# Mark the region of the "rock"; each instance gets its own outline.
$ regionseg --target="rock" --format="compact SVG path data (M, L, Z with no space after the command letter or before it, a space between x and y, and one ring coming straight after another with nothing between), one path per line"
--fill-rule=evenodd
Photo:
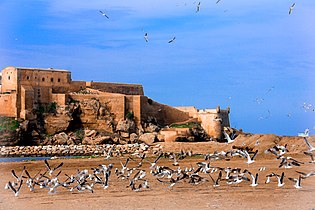
M130 133L130 143L132 144L138 142L139 138L137 134L136 133L132 133L131 135Z
M82 144L85 145L93 145L94 144L92 138L90 137L84 137L82 141Z
M98 145L103 144L112 143L112 140L110 136L102 136L98 137L94 140L93 141L94 144Z
M55 135L54 137L55 141L54 143L59 144L57 145L62 145L67 144L68 139L68 135L66 133L62 132L60 133Z
M120 132L121 137L125 138L129 138L130 136L128 132Z
M46 132L49 134L54 134L63 131L67 130L67 129L69 126L70 122L72 119L72 118L69 114L65 113L64 114L60 114L54 115L56 114L50 114L46 115L44 119Z
M95 137L97 135L97 131L93 130L85 130L84 132L86 137Z
M139 141L141 141L149 145L150 145L158 141L157 137L157 133L146 133L142 134L139 138Z
M160 128L160 127L152 123L148 123L146 126L145 131L151 133L155 132L159 132Z
M136 125L134 121L129 119L125 119L127 120L120 120L117 125L116 127L116 131L126 132L130 134L131 133L135 133L136 131Z

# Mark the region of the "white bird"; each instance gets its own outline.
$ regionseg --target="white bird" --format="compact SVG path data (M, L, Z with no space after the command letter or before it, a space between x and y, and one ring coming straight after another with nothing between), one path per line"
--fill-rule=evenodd
M254 160L257 155L258 151L259 150L256 150L252 158L251 158L249 154L245 149L244 151L245 155L247 158L247 162L245 163L250 164L254 162L256 161Z
M289 11L289 16L292 12L294 7L295 7L295 3L294 3L290 6Z
M284 186L285 182L284 184L284 172L282 172L281 177L277 175L276 178L277 176L278 182L278 187L280 187Z
M102 15L103 16L107 18L108 20L109 18L103 11L99 10L99 11Z
M231 143L234 142L234 139L231 139L231 138L224 130L223 133L225 137L225 138L227 141L227 143Z
M19 187L16 189L13 187L10 181L8 183L9 188L14 192L16 197L19 195L20 190L23 183L23 179L22 181L21 179Z
M176 37L174 36L170 41L169 39L168 43L171 43L175 41Z
M305 130L305 131L297 134L299 135L297 136L302 137L308 137L309 135L310 129L308 128L306 129Z
M250 186L254 187L258 186L258 174L257 172L255 177L254 175L250 173L251 179L252 177L252 182Z
M311 144L307 139L308 138L304 137L304 140L308 147L309 147L309 151L307 152L310 152L315 151L315 147L312 145Z
M295 187L297 189L301 189L302 188L301 185L301 174L298 179L292 178L290 178L288 179L292 181L295 182L294 188Z

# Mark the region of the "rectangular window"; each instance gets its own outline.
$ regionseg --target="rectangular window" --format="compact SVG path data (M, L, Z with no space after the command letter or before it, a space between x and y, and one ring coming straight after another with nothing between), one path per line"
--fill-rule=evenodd
M51 82L53 82L53 78L51 78Z
M27 78L25 79L30 80L30 77L28 76L25 77Z
M60 80L62 79L58 78L58 82L62 81Z
M45 80L45 78L42 78L43 83Z

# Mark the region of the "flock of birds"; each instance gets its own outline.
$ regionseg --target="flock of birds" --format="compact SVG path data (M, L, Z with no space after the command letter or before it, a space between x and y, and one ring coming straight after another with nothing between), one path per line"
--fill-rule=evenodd
M193 3L196 4L196 12L197 14L200 10L201 6L201 2L199 1L198 3L196 2ZM289 15L291 15L291 13L292 13L295 6L295 3L293 3L289 8ZM109 19L109 17L104 11L100 10L99 9L100 14L104 17L108 19ZM145 32L144 37L145 42L149 42L149 36L147 32ZM168 43L173 43L175 41L176 37L175 35L173 38L168 41ZM216 3L217 4L222 0L217 0ZM186 6L186 3L185 4Z
M93 193L96 188L105 190L109 188L110 184L113 180L126 182L126 187L134 191L138 191L151 188L149 183L148 174L151 176L151 181L155 180L159 183L168 185L168 190L181 183L187 183L194 186L204 183L211 182L214 188L220 187L224 181L228 185L237 185L243 182L249 182L251 187L256 187L262 182L260 177L261 172L267 170L266 167L259 167L257 174L249 170L249 165L255 163L259 150L253 151L247 148L240 149L235 148L226 152L222 151L204 155L204 161L196 162L194 167L191 163L189 167L180 166L183 159L195 155L192 151L173 153L158 151L152 153L157 156L153 162L151 162L152 158L146 158L147 153L137 153L129 154L124 163L120 161L120 166L114 169L114 163L105 164L101 164L96 167L81 170L77 169L76 173L70 175L66 173L61 177L63 162L53 167L46 159L44 162L45 166L44 170L40 170L32 176L24 166L19 174L14 170L11 171L14 180L7 182L4 189L11 190L17 197L24 185L32 192L42 189L46 189L49 194L56 194L58 189L63 188L71 192L76 191L80 192L87 191ZM315 148L305 136L304 140L309 149L303 153L311 157L311 162L302 162L287 155L287 145L277 145L266 150L264 154L269 154L274 155L279 162L279 169L289 169L298 167L302 165L315 164L314 157ZM244 158L247 168L240 168L220 167L213 164L218 160L228 161L235 157ZM272 172L266 175L264 183L269 185L272 181L276 182L278 187L283 187L285 183L285 171L279 174ZM291 177L287 178L294 183L294 187L298 189L302 188L301 181L310 177L315 176L315 172L304 172L296 170L297 177ZM105 151L105 161L109 161L115 156L114 153L119 154L120 152L113 145ZM159 161L162 158L172 161L171 166L162 165ZM129 167L131 161L135 162L134 167ZM190 161L194 159L190 157Z

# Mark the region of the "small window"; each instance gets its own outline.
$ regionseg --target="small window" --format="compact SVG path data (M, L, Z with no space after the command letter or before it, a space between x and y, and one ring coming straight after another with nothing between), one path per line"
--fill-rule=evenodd
M30 77L28 76L25 77L27 78L25 79L30 80Z
M60 80L62 79L58 78L58 82L62 81Z
M51 82L55 81L53 80L55 79L51 78Z
M43 83L45 80L45 78L42 78Z
M10 76L8 76L8 80L10 80Z

